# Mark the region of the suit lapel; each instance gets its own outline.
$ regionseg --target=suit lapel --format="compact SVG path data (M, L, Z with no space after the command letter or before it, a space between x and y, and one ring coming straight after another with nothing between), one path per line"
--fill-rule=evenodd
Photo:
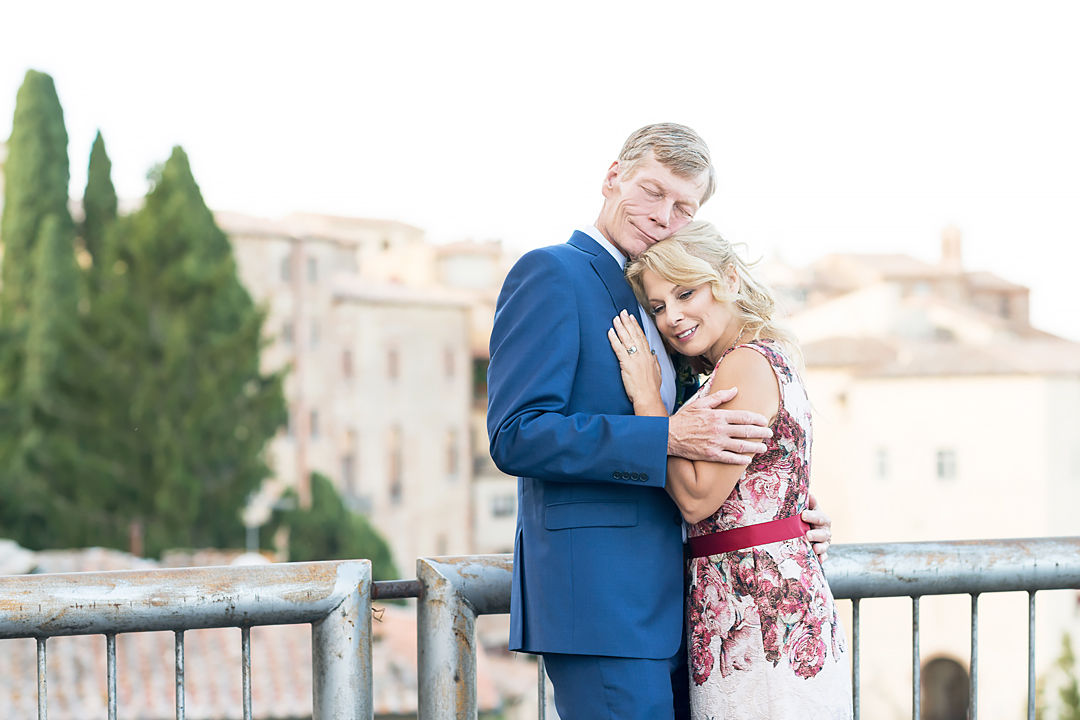
M622 269L611 254L585 233L575 231L568 243L592 256L590 262L594 270L602 282L611 298L616 310L626 309L636 314L639 323L643 322L637 300L625 278Z

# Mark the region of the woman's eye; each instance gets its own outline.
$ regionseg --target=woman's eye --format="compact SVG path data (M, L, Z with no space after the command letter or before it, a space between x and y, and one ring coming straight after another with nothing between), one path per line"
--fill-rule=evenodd
M680 300L685 300L689 299L692 295L694 291L692 290L687 290L680 294L679 297Z
M663 311L664 307L663 305L659 305L651 308L651 311L654 316L658 314Z

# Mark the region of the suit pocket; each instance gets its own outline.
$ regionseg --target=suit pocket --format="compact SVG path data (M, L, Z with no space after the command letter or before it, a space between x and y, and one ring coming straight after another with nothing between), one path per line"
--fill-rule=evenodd
M585 527L630 527L638 525L638 511L637 504L632 502L570 502L547 505L545 509L545 529L552 530Z

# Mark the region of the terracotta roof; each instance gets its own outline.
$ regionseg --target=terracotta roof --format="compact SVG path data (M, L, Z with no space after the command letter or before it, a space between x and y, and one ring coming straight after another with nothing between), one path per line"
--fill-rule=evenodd
M802 346L807 366L811 368L847 367L864 377L1005 375L1063 375L1080 376L1080 344L1060 339L1029 339L1017 338L1008 342L992 344L893 340L886 341L874 338L837 337L819 340Z

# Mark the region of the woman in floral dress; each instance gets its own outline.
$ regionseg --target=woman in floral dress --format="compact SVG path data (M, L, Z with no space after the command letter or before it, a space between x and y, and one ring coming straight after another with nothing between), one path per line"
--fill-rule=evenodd
M751 410L771 419L772 436L765 451L742 466L669 458L668 489L688 524L689 572L687 620L692 718L813 719L851 718L851 686L843 633L833 597L798 515L808 504L811 433L810 405L800 376L789 357L798 351L790 337L773 322L773 298L710 224L696 222L666 241L655 244L627 268L627 275L642 305L653 314L658 329L670 346L712 373L698 393L738 386L738 394L724 408ZM620 363L625 390L639 415L665 415L659 392L659 371L654 357L629 349L649 346L635 318L625 313L615 319L609 337Z

